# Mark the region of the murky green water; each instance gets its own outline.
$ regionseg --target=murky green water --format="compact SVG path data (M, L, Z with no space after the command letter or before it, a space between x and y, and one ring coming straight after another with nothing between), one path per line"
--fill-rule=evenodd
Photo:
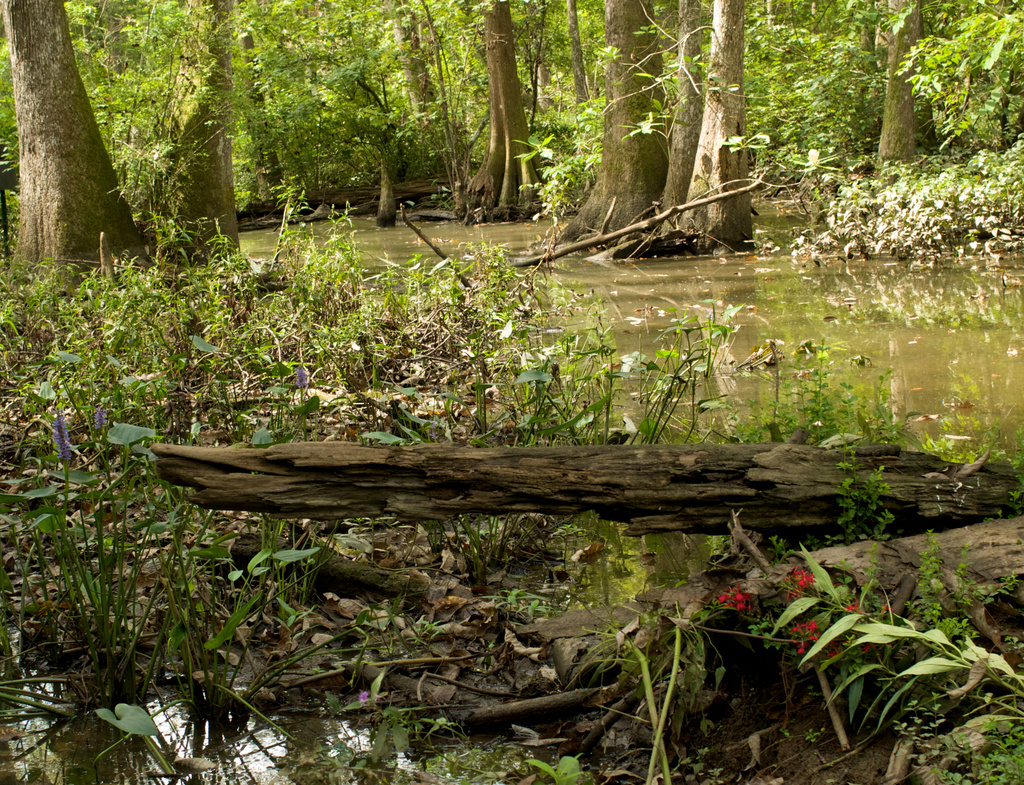
M901 417L910 417L917 433L965 452L994 440L1009 449L1016 445L1016 431L1024 422L1021 393L1024 376L1024 260L1003 258L1000 262L982 257L946 261L931 268L914 269L910 263L883 259L820 265L781 253L765 256L662 259L635 262L592 262L575 256L557 261L554 276L578 292L593 292L608 307L605 323L613 325L619 350L624 354L638 349L651 353L656 335L676 317L690 312L705 315L735 305L744 306L734 321L739 327L732 348L732 363L740 363L752 349L769 339L779 342L786 359L779 374L730 372L727 364L718 389L739 403L772 404L777 388L784 403L797 374L814 363L793 361L800 343L807 341L830 348L827 365L835 385L849 383L863 402L875 397L882 373L893 370L883 383L891 408ZM545 235L547 223L466 227L450 224L423 224L422 229L450 253L467 243L501 244L515 255ZM406 226L380 230L369 220L356 220L350 230L372 266L377 260L404 263L415 256L433 254ZM763 211L761 226L782 246L788 232L799 219ZM268 231L244 234L242 246L252 254L272 253L277 233ZM328 223L306 227L317 238L332 230Z

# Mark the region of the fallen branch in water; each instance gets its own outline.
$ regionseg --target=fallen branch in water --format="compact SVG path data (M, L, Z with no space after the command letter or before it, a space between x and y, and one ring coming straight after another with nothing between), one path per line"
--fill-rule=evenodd
M601 245L606 245L613 241L635 233L651 230L675 215L753 191L762 184L762 180L758 179L752 183L739 189L722 192L714 195L671 207L649 218L614 231L600 234L594 237L538 254L512 259L512 267L530 267Z

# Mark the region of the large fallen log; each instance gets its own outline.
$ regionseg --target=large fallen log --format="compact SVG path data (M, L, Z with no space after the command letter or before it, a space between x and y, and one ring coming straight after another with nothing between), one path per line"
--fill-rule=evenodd
M593 510L606 519L630 523L625 533L635 535L666 531L727 532L732 510L743 509L743 526L757 530L783 530L834 526L839 513L840 484L853 476L855 489L878 469L887 488L878 490L878 502L896 517L895 527L909 533L960 526L1008 513L1019 482L1008 462L960 466L926 454L875 444L850 453L797 444L725 444L527 448L472 448L435 444L406 447L368 447L340 442L279 444L265 449L153 445L161 478L198 489L189 499L204 508L263 512L276 516L322 519L391 518L402 520L444 519L457 515L537 512L560 515Z

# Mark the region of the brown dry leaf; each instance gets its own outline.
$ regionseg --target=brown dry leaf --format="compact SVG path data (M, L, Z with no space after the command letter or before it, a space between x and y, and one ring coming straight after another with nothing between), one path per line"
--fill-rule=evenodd
M535 662L539 662L543 651L543 647L527 647L522 644L511 630L506 629L504 637L504 641L509 644L517 655L524 656Z
M311 636L310 643L315 646L325 645L331 641L335 636L323 633L316 633Z
M429 694L429 698L430 702L436 705L444 705L450 703L458 690L454 685L446 684L431 687Z
M640 620L638 615L616 633L616 639L617 649L620 649L626 637L631 634L639 628Z
M594 563L604 548L604 543L600 541L594 541L585 548L579 550L571 556L570 560L575 563L582 561L588 564Z

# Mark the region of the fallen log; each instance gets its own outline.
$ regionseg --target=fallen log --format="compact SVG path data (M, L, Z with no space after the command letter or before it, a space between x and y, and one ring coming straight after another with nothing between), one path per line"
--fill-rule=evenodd
M513 258L511 265L518 268L535 266L559 258L610 243L633 234L652 230L674 216L720 201L726 200L754 190L763 183L760 179L748 185L734 190L725 191L680 205L673 206L649 218L611 232L603 231L596 236L567 245L529 256Z
M424 444L408 447L370 447L340 442L279 444L265 449L154 445L157 473L167 481L197 489L190 501L209 509L256 511L279 517L304 517L317 519L390 518L409 521L443 519L462 514L542 513L564 515L592 510L608 520L628 522L627 534L636 535L668 531L727 533L732 511L742 509L746 529L780 531L834 526L840 511L840 485L851 477L858 488L879 468L884 486L876 487L879 505L895 515L894 527L909 533L960 526L1011 512L1011 494L1020 484L1009 463L952 464L930 455L874 444L849 452L795 444L618 445L540 448L469 448L446 444Z

